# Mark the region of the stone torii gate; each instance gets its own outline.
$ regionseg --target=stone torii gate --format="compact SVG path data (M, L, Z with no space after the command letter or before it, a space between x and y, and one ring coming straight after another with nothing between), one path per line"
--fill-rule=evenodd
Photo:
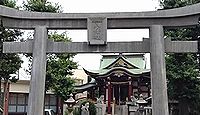
M168 115L168 103L166 79L166 73L164 53L167 52L198 52L198 41L176 41L164 40L163 35L163 28L170 28L194 26L198 24L200 13L200 4L196 4L194 5L175 9L145 12L131 13L133 12L123 13L116 12L112 13L42 13L23 11L12 9L2 6L0 6L0 18L4 26L8 28L30 29L34 29L34 39L26 42L5 42L3 45L3 49L4 53L33 53L33 64L31 75L31 80L28 104L28 115L43 115L44 97L45 78L46 68L46 53L62 53L66 52L71 53L116 53L120 52L129 53L150 53L151 63L152 107L153 115ZM134 29L136 28L149 28L150 32L150 39L145 39L140 42L107 42L106 38L107 29ZM76 42L68 43L48 41L47 38L47 33L48 29L88 29L88 42ZM111 113L110 108L108 108L108 113Z

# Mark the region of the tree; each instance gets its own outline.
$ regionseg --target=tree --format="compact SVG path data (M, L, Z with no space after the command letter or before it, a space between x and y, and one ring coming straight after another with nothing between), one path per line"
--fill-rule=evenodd
M73 86L75 82L72 78L68 77L73 74L73 69L76 69L77 67L77 63L72 60L74 56L74 54L70 54L66 53L64 54L48 54L47 59L47 65L46 82L45 89L48 90L50 89L53 90L56 95L62 98L62 100L66 100L68 95L73 91ZM26 4L24 1L24 8L29 11L48 12L61 12L61 6L57 4L54 5L46 0L28 0ZM48 37L48 38L57 42L61 41L66 42L71 42L71 39L67 36L66 32L62 33L63 34L58 34L58 32L52 32Z
M55 94L62 98L62 100L66 100L69 95L69 94L73 92L73 86L75 82L72 78L68 77L71 75L73 75L73 71L72 70L77 68L77 63L72 60L75 55L73 54L63 53L65 54L48 54L47 65L47 69L46 86L46 90L51 89L52 89ZM49 35L49 38L52 39L57 42L62 41L66 42L70 42L71 40L67 37L66 33L58 34L57 32L53 32L55 33Z
M16 73L19 69L21 67L21 63L23 62L20 58L18 54L3 54L3 42L9 41L8 42L12 41L16 41L20 39L19 37L23 34L18 30L14 29L8 29L4 28L3 23L1 20L0 31L0 80L3 80L4 82L4 95L8 92L9 92L7 87L9 87L8 84L8 82L15 82L19 79L15 77L17 76L11 76L11 74L16 74ZM5 5L5 6L13 8L17 8L16 6L16 2L12 0L2 0L0 3L1 5ZM0 99L2 99L3 99L2 95L0 95ZM3 104L2 100L1 100L1 107ZM4 101L5 99L6 101L6 96L4 96ZM3 102L8 103L7 101L5 102L5 101ZM0 81L0 85L1 87L1 83ZM1 89L0 91L1 93ZM4 108L6 108L5 106Z
M73 62L72 58L74 57L74 54L70 54L66 53L64 54L48 54L47 59L47 67L46 78L45 87L46 91L50 89L59 97L58 105L62 108L62 105L63 101L67 99L68 95L72 92L74 87L73 86L75 82L72 78L69 77L70 74L71 76L73 72L74 71L72 70L77 68L77 63ZM54 5L46 0L27 0L27 2L24 2L23 5L25 9L29 11L46 12L51 12L55 13L62 12L61 7L60 5L56 4L54 4ZM54 32L49 35L48 38L53 40L56 41L70 42L71 41L67 35L66 33L58 34L58 32ZM29 54L29 59L32 60L32 58ZM57 113L60 114L62 113Z
M168 88L168 95L170 100L175 100L179 101L180 108L180 115L188 115L190 114L195 115L200 114L199 111L198 107L200 107L200 102L199 104L200 98L200 81L198 77L200 77L199 72L199 63L198 54L190 53L177 53L175 54L167 54L166 57L166 68L167 72ZM168 37L172 38L172 40L197 40L199 35L199 28L198 24L195 28L191 28L171 29L165 30L165 36ZM165 10L166 9L181 7L188 5L194 4L200 2L200 0L165 0L161 2L161 4Z
M54 4L54 5L50 2L49 2L46 0L27 0L27 4L26 2L23 2L24 9L28 11L44 12L50 12L55 13L62 12L61 8L62 9L60 5L57 4L59 3Z
M190 5L195 4L200 2L200 0L162 0L161 2L161 6L165 9L170 9L174 8L183 7L187 5Z
M17 10L18 6L17 8L16 1L14 0L0 0L0 5L2 5L12 8L16 8Z

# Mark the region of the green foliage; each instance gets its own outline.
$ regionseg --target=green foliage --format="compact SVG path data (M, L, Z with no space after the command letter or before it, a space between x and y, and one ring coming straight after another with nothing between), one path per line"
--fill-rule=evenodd
M16 1L14 0L0 0L0 5L3 5L11 8L15 8L18 9L18 7L16 5Z
M0 5L4 5L4 0L0 0Z
M160 5L161 3L161 6L165 9L169 9L174 8L183 7L187 5L190 5L195 4L200 2L200 0L161 0Z
M196 98L200 96L200 90L199 88L200 84L200 80L198 79L199 75L199 71L197 70L198 66L197 59L196 55L192 54L175 54L171 55L167 55L166 58L166 65L168 82L168 91L169 96L171 99L180 100L189 100L194 103L196 102Z
M48 34L48 39L52 40L56 42L71 42L71 38L70 38L67 36L67 32L65 32L61 33L61 34L56 31L52 32L51 32L49 36Z
M179 101L180 105L182 103L188 103L185 105L181 105L183 110L183 108L191 114L198 113L200 105L199 100L200 102L200 83L199 76L200 78L199 69L199 61L198 54L186 53L178 53L174 54L166 54L166 68L167 72L168 88L168 93L169 99ZM187 28L171 29L165 30L165 37L173 38L171 39L173 40L179 40L183 41L188 40L197 40L199 35L200 35L200 29L198 25L196 27L192 28ZM161 4L165 10L166 9L181 7L188 5L189 5L200 2L200 0L165 0L161 2ZM188 114L186 113L181 113L184 114Z
M55 13L62 12L61 8L62 9L60 5L56 4L51 4L53 3L46 1L48 0L27 0L27 4L26 2L23 2L24 9L28 11L32 11L43 12L50 12Z
M5 83L9 81L14 82L15 82L19 79L14 76L11 76L11 74L16 74L16 73L19 69L21 67L21 63L23 62L20 58L18 54L4 54L3 51L3 42L5 42L18 41L20 36L22 35L22 32L18 31L20 30L12 29L8 29L4 28L3 23L1 20L0 25L0 80L2 80L3 79ZM0 5L2 5L13 8L17 8L16 6L16 2L12 0L1 0L0 3ZM3 104L3 100L1 92L1 88L0 91L0 99L2 99L0 103L0 108ZM0 85L1 87L1 83L0 81ZM5 87L4 88L5 90Z
M167 72L168 88L168 96L170 100L176 100L180 102L178 103L187 103L187 105L183 105L183 106L187 106L186 109L190 110L190 113L194 113L195 111L199 111L200 103L200 81L199 76L200 78L198 67L198 63L196 54L187 53L183 54L182 53L179 53L175 54L167 54L166 57L166 68Z
M73 92L73 86L75 82L74 79L70 78L69 76L73 74L73 69L76 69L77 67L77 63L72 60L75 55L73 54L63 53L65 54L48 54L47 57L47 63L46 82L45 89L47 90L51 89L56 95L62 98L62 100L66 100L68 95L72 92ZM61 12L61 6L57 4L54 4L54 5L46 0L27 0L27 2L24 2L23 5L25 9L26 10L30 11L45 12L51 12L55 13L57 12ZM66 32L60 34L57 32L53 32L48 35L48 39L50 39L56 42L69 42L72 40L67 36ZM32 61L32 58L29 54L28 56Z
M48 80L46 82L47 87L50 87L55 94L56 95L60 97L61 97L62 100L66 100L69 94L73 92L74 89L73 86L75 82L72 78L65 76L57 75L56 77L56 74L52 74L54 75L49 76L51 75L48 76L47 74L47 78Z
M77 63L72 60L74 56L74 54L71 54L65 53L63 54L48 54L47 65L46 90L51 89L53 90L55 94L59 96L64 100L66 100L68 95L73 92L73 86L75 82L72 78L68 77L71 75L73 75L73 69L76 69L78 65L77 64ZM49 39L53 39L56 41L63 41L63 40L67 42L70 41L66 35L65 33L59 34L58 35L55 31L54 33L49 35Z
M80 109L77 109L73 111L73 115L80 115ZM67 115L66 113L65 115Z
M91 100L87 100L81 103L83 104L80 105L83 105L88 102L89 102L89 111L90 113L88 114L92 115L96 115L96 107L94 103L94 102L91 101Z
M3 42L5 42L18 41L20 36L22 35L22 32L18 31L20 30L13 29L15 30L11 29L7 29L3 27L3 22L1 22L0 29L0 77L5 80L8 81L8 79L13 78L11 79L15 81L13 77L10 76L10 74L14 74L18 71L21 66L22 61L23 62L20 58L19 55L15 54L4 54L3 51ZM14 6L12 6L14 9L15 5L15 2L13 1L7 0L9 1L4 1L4 4L2 5L10 5L11 2Z
M90 100L84 100L80 102L80 107L72 113L75 115L81 115L81 107L84 105L88 102L89 102L89 114L92 115L96 115L97 111L96 113L96 107L94 103L95 102L93 102Z

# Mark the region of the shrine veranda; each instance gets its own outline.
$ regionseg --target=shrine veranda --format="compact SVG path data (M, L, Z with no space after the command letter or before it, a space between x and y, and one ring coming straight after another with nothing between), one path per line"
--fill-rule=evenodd
M124 12L102 13L45 13L22 11L17 10L5 7L6 6L0 6L0 19L4 27L8 28L27 29L34 29L34 39L26 42L5 42L3 45L3 49L4 53L32 53L33 55L30 90L28 104L28 115L42 115L43 113L45 84L46 64L46 53L120 53L150 53L151 69L151 78L152 100L152 115L169 115L168 106L167 88L166 79L166 73L165 60L164 56L165 52L182 53L192 52L195 53L199 51L198 41L172 41L169 39L163 39L163 29L171 28L190 27L196 26L200 20L200 4L196 4L190 6L167 10L163 10L144 12ZM150 39L144 39L143 41L131 42L107 42L107 29L136 29L138 28L146 28L150 30ZM47 32L51 29L87 29L88 33L88 42L73 42L69 43L59 42L55 42L47 40Z

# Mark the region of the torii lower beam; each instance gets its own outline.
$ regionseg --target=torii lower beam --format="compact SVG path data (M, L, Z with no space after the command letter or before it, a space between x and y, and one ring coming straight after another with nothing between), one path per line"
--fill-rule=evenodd
M121 52L126 53L150 53L150 49L149 40L150 39L146 38L142 41L128 42L108 42L107 45L97 46L99 45L94 46L90 46L87 42L68 42L70 43L59 42L47 41L47 53L66 53L64 52L71 53L117 53ZM168 53L185 53L189 52L196 53L198 52L198 41L171 41L169 38L165 39L165 52ZM4 53L32 53L33 48L33 40L30 40L26 42L4 42L3 45L3 49Z

